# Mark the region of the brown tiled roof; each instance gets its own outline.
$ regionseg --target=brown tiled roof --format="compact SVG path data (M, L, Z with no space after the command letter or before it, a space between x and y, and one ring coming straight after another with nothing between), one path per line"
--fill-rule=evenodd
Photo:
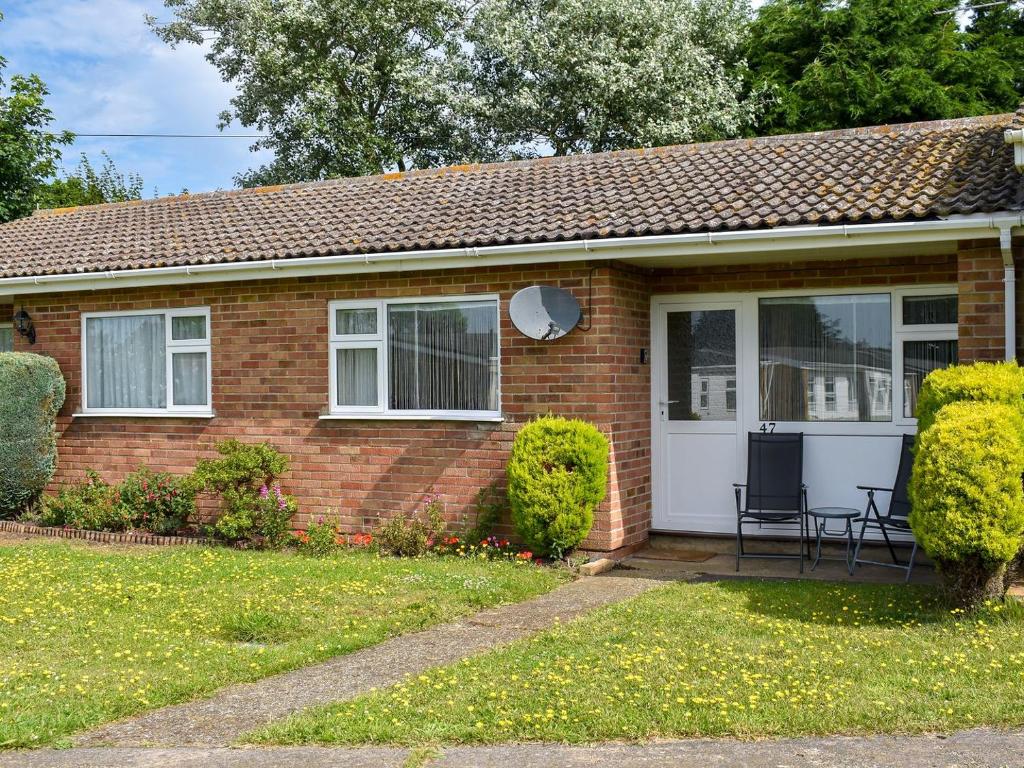
M477 165L248 190L239 190L46 212L0 226L0 277L133 269L165 266L616 237L909 219L1022 209L1024 186L1002 135L1013 114L946 121L722 142L487 165Z

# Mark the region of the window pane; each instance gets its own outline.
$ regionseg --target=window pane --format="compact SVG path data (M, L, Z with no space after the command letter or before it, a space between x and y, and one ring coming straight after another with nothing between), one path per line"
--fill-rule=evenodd
M338 406L378 406L378 377L377 348L346 348L336 350L337 402Z
M668 418L673 421L692 420L735 420L736 342L736 323L734 310L714 310L710 311L680 311L668 313L667 331Z
M172 340L176 341L195 340L205 340L207 336L206 329L206 317L202 315L195 316L173 317L171 321L171 328Z
M892 337L889 295L794 297L759 300L760 418L765 421L891 421L891 359Z
M197 353L176 353L172 355L172 368L173 402L176 406L208 406L207 355L204 351Z
M956 295L945 295L943 296L908 296L903 298L902 312L904 325L958 324L958 299Z
M388 307L389 408L398 410L498 411L498 323L496 302L456 302L392 305Z
M958 356L958 342L954 340L928 340L926 341L906 341L903 345L904 363L903 361L904 413L905 418L913 418L915 414L918 394L923 380L931 371L948 367L956 363Z
M146 316L121 316L105 318L88 318L86 322L87 392L87 408L165 408L167 403L166 386L165 337L164 315L150 315Z
M0 352L8 352L13 351L13 328L9 326L0 326Z
M360 308L356 309L336 309L336 335L353 335L357 334L372 335L377 333L377 310L373 308Z

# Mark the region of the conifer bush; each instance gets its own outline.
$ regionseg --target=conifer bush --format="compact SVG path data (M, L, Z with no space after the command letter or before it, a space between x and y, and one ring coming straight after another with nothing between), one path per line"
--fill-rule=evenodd
M34 353L0 353L0 518L12 517L36 504L55 471L57 459L55 419L65 400L65 381L55 360Z
M931 372L923 382L918 397L915 415L918 421L919 433L926 431L932 424L941 408L950 403L964 401L996 402L1007 404L1024 414L1024 370L1014 362L980 363L957 365Z
M534 552L560 558L581 543L589 533L593 523L594 510L605 498L608 481L609 446L606 438L592 423L545 415L520 428L514 440L507 468L508 494L513 524L519 534Z
M1017 409L1002 402L953 402L940 408L931 426L919 434L910 488L912 508L909 521L917 541L936 564L949 599L960 607L975 608L987 599L1002 599L1006 592L1005 570L1019 553L1024 535L1024 491L1021 478L1024 471L1024 418Z

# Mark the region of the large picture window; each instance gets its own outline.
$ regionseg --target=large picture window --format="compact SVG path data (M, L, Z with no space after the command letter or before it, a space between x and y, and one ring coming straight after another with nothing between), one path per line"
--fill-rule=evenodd
M363 415L388 414L413 417L417 415L490 418L499 416L498 302L496 298L460 299L331 303L330 311L331 413L338 415Z
M87 413L99 413L209 415L211 411L210 355L211 351L209 311L206 307L177 310L87 314L83 316L83 365L84 377L83 410Z
M890 294L865 294L860 295L806 296L760 299L759 306L760 419L764 421L787 422L847 421L858 422L890 421L892 417L892 319Z

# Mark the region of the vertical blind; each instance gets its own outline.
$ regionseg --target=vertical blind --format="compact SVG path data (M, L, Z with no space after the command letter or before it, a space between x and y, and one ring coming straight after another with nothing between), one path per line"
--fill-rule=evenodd
M760 419L767 421L890 421L892 409L892 324L889 294L760 299L759 307Z
M163 315L142 315L93 318L86 319L87 408L165 408L167 404L167 376L165 350L165 319Z
M498 335L496 305L493 301L454 302L388 305L388 312L389 408L396 410L492 411L498 411Z

